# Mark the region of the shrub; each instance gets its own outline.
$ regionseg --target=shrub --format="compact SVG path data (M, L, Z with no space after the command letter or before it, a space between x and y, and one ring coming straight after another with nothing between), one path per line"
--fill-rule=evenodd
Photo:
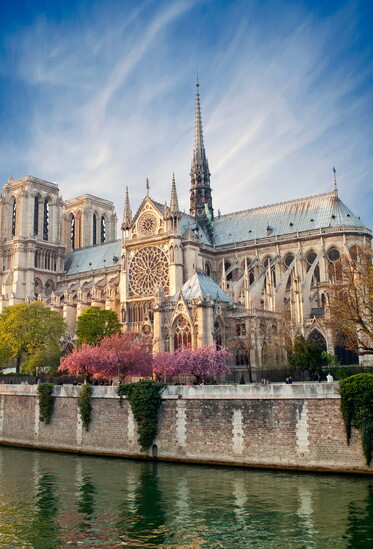
M363 452L368 466L372 460L373 440L373 374L367 373L360 373L352 376L340 381L341 409L345 424L348 445L350 443L352 427L359 429L361 431Z
M49 423L53 412L54 406L54 398L52 395L54 384L52 383L40 383L37 389L38 393L39 405L39 417L40 421L44 422L47 424Z
M140 382L126 384L118 386L118 393L121 398L125 395L131 406L131 409L138 427L139 436L138 441L141 448L141 452L147 451L152 444L157 434L158 418L158 413L161 403L161 392L166 385L161 383L150 380L141 380Z
M92 393L92 388L90 384L84 383L82 387L79 394L78 406L82 423L86 431L90 430L89 429L89 425L91 420L91 416L92 406L90 400Z

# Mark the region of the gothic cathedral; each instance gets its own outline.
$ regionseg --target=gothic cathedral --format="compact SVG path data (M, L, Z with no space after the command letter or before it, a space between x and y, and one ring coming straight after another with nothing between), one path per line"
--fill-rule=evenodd
M92 305L116 311L125 330L145 333L153 336L155 349L172 351L186 345L198 346L214 343L226 346L234 354L237 375L242 371L254 373L267 364L282 364L286 362L285 335L301 334L330 352L339 354L342 362L346 363L343 345L327 327L328 289L335 273L334 265L341 255L357 245L370 246L372 234L339 198L336 183L332 192L224 215L214 214L208 162L203 138L198 82L196 92L195 136L191 170L190 203L189 215L179 209L175 177L172 181L169 204L155 201L150 195L147 180L146 195L134 216L131 211L128 188L126 192L121 230L121 239L117 240L117 219L112 202L88 194L63 202L57 184L29 176L16 180L11 179L3 186L0 209L1 244L1 286L0 309L23 301L42 300L50 308L62 314L72 332L82 311Z

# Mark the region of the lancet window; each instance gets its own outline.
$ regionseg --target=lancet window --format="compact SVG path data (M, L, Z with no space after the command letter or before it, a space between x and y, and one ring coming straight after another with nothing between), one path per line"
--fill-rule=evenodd
M49 203L48 199L44 199L44 207L43 226L43 240L47 241L49 236Z
M104 243L106 240L106 221L104 216L102 216L101 219L101 243Z
M240 344L240 346L236 349L235 358L237 367L238 366L242 366L249 365L250 361L249 358L249 354L248 350L244 344Z
M37 196L35 196L34 201L34 234L35 236L38 234L39 224L39 197Z
M182 349L191 345L192 341L191 327L190 324L186 318L182 316L179 316L176 321L174 331L174 350Z
M307 273L315 261L317 257L317 255L314 251L310 251L307 255L306 257L307 267ZM314 269L314 273L312 279L312 286L318 285L316 284L320 282L320 270L319 265L316 265Z
M341 279L342 275L342 271L340 257L340 253L337 248L331 248L328 252L327 256L328 260L328 273L330 282L335 282Z
M96 245L97 243L97 218L95 212L93 215L93 245Z
M16 199L13 200L12 209L12 237L14 237L16 233Z
M74 249L75 249L75 219L74 215L72 215L70 225L70 234L71 248Z

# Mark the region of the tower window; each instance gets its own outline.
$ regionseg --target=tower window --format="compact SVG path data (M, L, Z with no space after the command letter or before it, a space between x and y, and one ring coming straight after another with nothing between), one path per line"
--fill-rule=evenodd
M16 229L16 199L14 199L12 209L12 237L16 236L15 235Z
M97 243L97 221L96 214L93 214L93 245L96 245Z
M75 249L75 218L73 215L71 219L70 232L71 248L74 249Z
M38 227L39 209L39 200L38 196L35 196L34 201L34 235L37 235L38 233Z
M106 221L104 216L102 216L101 219L101 243L104 243L106 240Z
M45 199L44 202L44 208L43 227L43 240L47 241L48 240L49 232L49 204L47 199Z

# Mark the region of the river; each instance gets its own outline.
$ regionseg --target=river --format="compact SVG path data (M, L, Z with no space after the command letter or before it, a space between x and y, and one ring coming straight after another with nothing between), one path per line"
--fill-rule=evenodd
M369 548L373 548L373 477L367 477L257 470L189 465L72 455L5 447L0 447L0 547L15 548L97 548L248 549Z

